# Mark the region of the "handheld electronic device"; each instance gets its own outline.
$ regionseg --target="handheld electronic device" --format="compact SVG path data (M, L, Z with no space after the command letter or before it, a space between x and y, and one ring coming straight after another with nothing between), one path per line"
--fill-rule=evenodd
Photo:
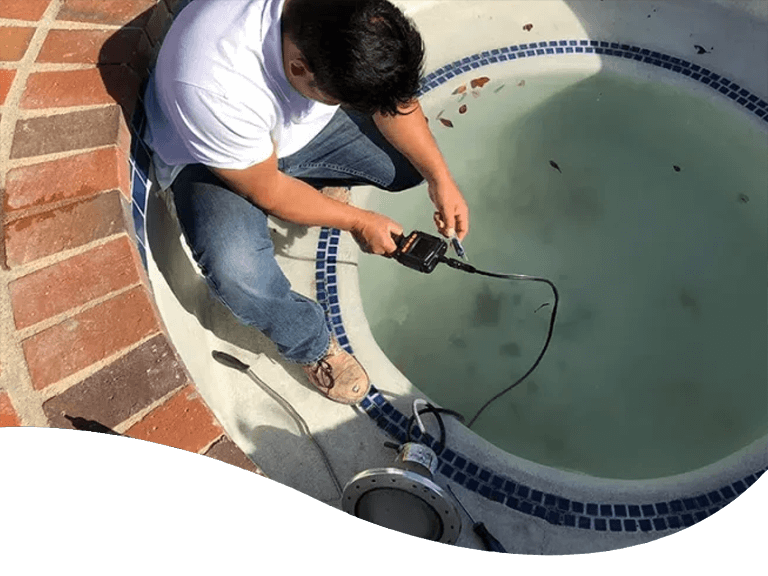
M402 235L393 237L398 247L394 255L395 259L405 266L424 273L431 273L443 258L447 250L447 243L440 238L420 231L414 231L406 236Z

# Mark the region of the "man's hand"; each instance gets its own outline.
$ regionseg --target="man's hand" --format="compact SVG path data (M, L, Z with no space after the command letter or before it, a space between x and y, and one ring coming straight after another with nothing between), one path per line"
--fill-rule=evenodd
M452 179L445 179L441 181L429 181L428 186L429 196L437 210L434 214L434 220L439 232L449 238L454 230L460 240L464 239L469 229L469 210L466 202L462 194Z
M393 239L393 235L396 236L402 235L403 231L402 226L395 221L383 215L369 211L365 211L365 213L351 229L351 233L363 252L380 255L390 256L396 251L397 246Z
M398 150L409 159L415 168L424 176L428 183L429 196L436 208L435 222L440 233L449 237L453 229L461 241L469 231L469 211L463 196L454 182L446 163L428 127L426 119L418 101L415 100L401 109L404 114L393 116L374 115L374 121L386 139Z

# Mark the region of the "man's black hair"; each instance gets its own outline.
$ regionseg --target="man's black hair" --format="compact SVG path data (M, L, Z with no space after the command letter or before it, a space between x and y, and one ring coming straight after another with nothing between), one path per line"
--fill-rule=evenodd
M408 104L416 97L423 72L425 53L423 41L414 24L396 7L386 0L289 0L282 17L282 30L296 45L306 61L320 90L353 110L368 114L379 112L386 115L397 115L399 106Z

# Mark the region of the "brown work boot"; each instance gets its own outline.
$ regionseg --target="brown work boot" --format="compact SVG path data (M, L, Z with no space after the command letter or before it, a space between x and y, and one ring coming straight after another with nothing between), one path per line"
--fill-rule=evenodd
M302 366L309 380L323 395L336 402L349 405L359 403L367 394L370 388L370 381L367 374L362 366L353 356L342 349L334 337L331 337L331 344L325 356L317 362L307 366Z
M331 198L346 204L350 204L351 194L349 187L324 187L319 191L324 195Z

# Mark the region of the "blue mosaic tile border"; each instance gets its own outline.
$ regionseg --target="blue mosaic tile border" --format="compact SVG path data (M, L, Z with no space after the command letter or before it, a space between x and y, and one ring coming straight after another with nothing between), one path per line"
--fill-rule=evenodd
M768 123L768 103L736 83L697 64L672 56L636 46L605 41L577 39L536 42L507 46L471 55L446 65L426 75L422 81L419 92L420 96L441 85L456 76L495 63L535 57L595 54L642 62L681 74L701 83L723 94L763 120Z
M141 137L146 123L146 116L143 101L143 96L146 85L146 81L140 89L135 111L130 126L132 137L130 158L131 204L137 246L145 269L148 268L147 260L146 217L146 202L150 186L149 177L151 158L151 153Z
M732 501L756 481L768 468L764 468L742 479L713 491L673 500L638 504L610 504L572 500L538 490L505 476L499 475L447 447L439 456L438 474L490 500L556 525L607 532L646 532L672 530L690 526L710 516ZM426 75L419 91L420 96L462 74L493 63L532 57L577 54L596 54L640 61L685 75L727 96L768 123L768 104L757 96L733 82L696 64L668 55L631 45L592 40L558 40L509 46L483 52L457 60ZM320 234L316 256L315 278L317 285L317 299L324 308L329 327L346 351L353 353L343 322L338 298L336 264L340 230L324 228ZM372 384L371 391L360 405L382 430L401 443L406 441L408 417L395 408ZM430 447L437 448L438 440L416 428L412 436Z

